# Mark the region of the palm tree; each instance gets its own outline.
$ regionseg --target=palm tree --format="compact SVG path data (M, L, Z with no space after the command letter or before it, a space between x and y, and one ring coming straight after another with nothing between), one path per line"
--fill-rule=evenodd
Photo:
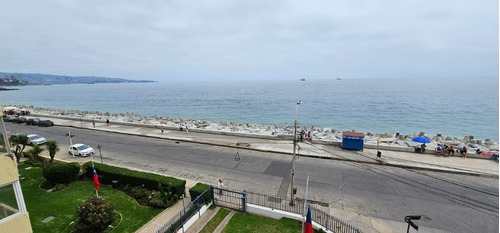
M16 137L11 137L10 140L13 146L15 146L14 155L15 153L17 164L19 164L20 160L23 155L23 152L26 146L29 142L29 138L25 135L20 135Z
M49 153L50 159L50 163L52 163L54 159L55 155L60 149L58 145L57 141L51 140L53 141L47 141L46 140L45 145Z
M42 152L46 150L42 147L36 144L28 151L31 155L33 160L37 160L41 162L42 162L42 168L45 168L46 163L45 159L41 158L40 155L41 151Z

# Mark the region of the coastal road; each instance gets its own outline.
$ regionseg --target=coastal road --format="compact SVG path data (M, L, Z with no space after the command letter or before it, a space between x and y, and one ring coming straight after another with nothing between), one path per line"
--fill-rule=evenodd
M297 197L303 198L305 194L306 176L310 175L309 192L308 198L331 208L350 211L391 222L403 222L405 215L422 215L422 220L417 222L421 229L440 229L432 232L493 232L498 232L499 183L498 179L405 169L393 167L300 157L296 165L296 186L299 187ZM39 127L6 123L6 129L13 133L37 133L51 140L59 141L61 152L55 157L81 162L89 161L89 158L71 157L66 153L69 141L65 134L70 129L74 134L73 143L86 143L96 148L99 143L103 146L102 152L104 163L118 165L155 172L184 179L189 179L215 185L218 179L222 178L227 188L256 192L271 195L287 196L290 189L290 167L291 155L261 152L183 142L81 129L61 127ZM234 159L237 151L241 157L239 163ZM99 160L97 150L94 159Z

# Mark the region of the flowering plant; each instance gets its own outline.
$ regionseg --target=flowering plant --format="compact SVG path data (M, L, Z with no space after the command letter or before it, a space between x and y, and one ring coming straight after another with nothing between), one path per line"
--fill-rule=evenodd
M83 204L82 204L77 207L77 211L78 219L74 229L74 233L85 232L101 232L107 229L109 225L113 223L114 217L115 216L114 207L110 204L105 202L102 198L98 197L92 197Z

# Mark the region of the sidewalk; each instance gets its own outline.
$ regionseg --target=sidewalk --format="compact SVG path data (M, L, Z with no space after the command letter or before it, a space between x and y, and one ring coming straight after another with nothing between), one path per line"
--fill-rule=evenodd
M365 149L361 151L344 150L337 146L318 144L302 141L299 145L298 155L303 156L363 163L434 171L488 177L499 178L499 164L490 160L473 158L464 159L458 156L452 157L437 157L432 154L424 154L385 150L380 150L382 157L377 159L377 149ZM104 122L98 122L94 129L91 121L61 117L39 116L52 120L56 125L96 130L116 133L158 138L211 145L287 154L292 154L293 144L291 139L280 139L276 137L268 136L259 137L255 135L245 135L237 136L233 133L217 132L202 132L196 129L192 129L187 133L178 129L165 127L165 132L161 135L159 127L148 125L125 123L116 123L112 122L110 126L106 126ZM384 221L341 210L332 209L331 212L357 227L363 232L397 232L393 229L405 229L404 223ZM155 232L182 209L182 203L180 202L167 209L140 229L139 233ZM186 190L195 185L197 181L187 180ZM191 199L186 198L186 202ZM438 230L432 232L442 232ZM190 193L186 191L187 196Z
M337 146L318 144L307 142L298 143L298 155L302 156L351 161L409 168L461 174L473 175L497 178L499 177L499 164L487 159L472 158L464 159L458 156L438 157L432 154L425 154L387 150L379 150L382 154L381 159L377 158L377 150L365 148L363 152L359 151L345 150ZM148 125L128 123L113 123L107 127L104 122L98 122L94 130L141 136L167 139L171 140L197 143L211 145L254 150L277 153L292 154L293 148L292 140L269 136L258 137L257 135L243 134L235 136L236 133L220 132L210 132L192 129L187 133L178 129L165 127L165 132L161 135L159 127ZM91 121L81 121L77 119L41 116L53 120L56 125L93 129Z

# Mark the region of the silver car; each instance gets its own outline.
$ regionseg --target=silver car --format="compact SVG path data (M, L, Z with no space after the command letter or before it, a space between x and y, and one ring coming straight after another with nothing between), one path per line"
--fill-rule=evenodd
M70 145L68 152L68 154L73 155L78 155L84 157L90 156L94 154L94 149L88 145L84 144L75 144L71 146Z
M33 145L37 144L40 145L46 142L46 139L43 137L37 134L28 134L27 136L29 140L29 143Z

